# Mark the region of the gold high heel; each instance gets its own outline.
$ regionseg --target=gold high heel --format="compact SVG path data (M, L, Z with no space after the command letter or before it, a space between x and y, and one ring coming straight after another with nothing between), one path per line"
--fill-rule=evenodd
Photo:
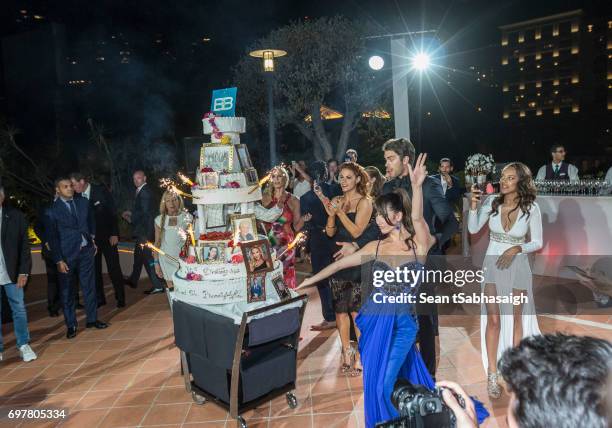
M349 346L348 348L344 349L343 350L341 354L342 365L341 366L341 373L345 374L349 373L352 369L354 356L353 356L352 352L354 353L353 347ZM348 365L346 362L348 359Z
M498 373L488 373L487 380L487 390L489 397L495 399L499 399L502 393L501 388L498 382Z

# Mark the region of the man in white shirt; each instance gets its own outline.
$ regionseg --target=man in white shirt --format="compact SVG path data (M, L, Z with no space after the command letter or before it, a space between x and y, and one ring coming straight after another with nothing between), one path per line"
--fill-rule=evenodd
M24 362L34 361L37 357L29 345L30 340L26 308L24 302L24 290L32 265L27 229L27 223L24 216L19 210L9 207L3 206L5 196L4 189L0 183L0 234L1 238L0 249L0 284L7 296L11 309L17 348ZM0 328L0 360L3 360L3 347L2 334Z
M560 144L556 144L551 147L552 162L542 166L537 173L536 180L568 180L574 182L579 180L578 170L574 165L564 162L566 153L565 147Z

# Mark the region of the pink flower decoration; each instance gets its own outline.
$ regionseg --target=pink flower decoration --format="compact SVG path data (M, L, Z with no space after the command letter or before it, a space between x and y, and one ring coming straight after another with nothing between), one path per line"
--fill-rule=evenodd
M231 259L231 263L236 264L242 263L244 262L243 255L241 254L234 254Z
M193 264L197 261L196 260L195 256L191 255L187 257L185 261L186 261L187 264Z

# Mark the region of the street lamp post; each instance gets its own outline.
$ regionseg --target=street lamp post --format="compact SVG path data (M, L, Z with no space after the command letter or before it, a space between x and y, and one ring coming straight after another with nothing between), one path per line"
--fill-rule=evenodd
M280 57L284 56L288 53L282 50L274 49L263 49L261 50L256 50L249 53L250 57L262 58L267 87L268 109L269 147L270 165L271 167L277 164L276 147L275 124L273 97L273 83L274 59Z
M427 53L421 51L416 53L409 48L409 39L413 36L420 36L427 34L435 33L435 30L422 31L380 35L367 37L366 39L390 39L390 47L392 79L395 132L395 138L406 138L410 140L409 105L408 100L408 76L410 71L414 69L420 72L426 71L430 64L430 58ZM369 64L372 69L377 71L383 68L384 64L384 60L378 56L371 56Z

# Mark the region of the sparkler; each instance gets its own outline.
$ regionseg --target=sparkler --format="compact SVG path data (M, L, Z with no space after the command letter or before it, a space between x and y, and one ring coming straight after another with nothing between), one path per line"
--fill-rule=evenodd
M178 188L175 182L170 179L166 178L159 179L160 183L160 187L165 189L177 195L180 195L187 198L194 199L194 196L179 189Z
M193 229L191 223L189 223L188 226L187 231L190 237L191 243L194 248L196 246L194 234Z
M177 175L181 180L183 183L188 185L189 186L193 186L194 184L195 183L186 176L180 172L178 172Z
M293 249L295 247L304 244L305 241L308 235L304 232L300 232L295 236L294 240L289 243L287 247L281 254L277 256L277 259L279 259L289 251Z
M163 256L167 257L167 258L176 263L180 263L179 259L176 258L167 254L163 251L155 246L151 243L149 242L145 242L147 243L139 244L143 247L147 247L152 250Z

